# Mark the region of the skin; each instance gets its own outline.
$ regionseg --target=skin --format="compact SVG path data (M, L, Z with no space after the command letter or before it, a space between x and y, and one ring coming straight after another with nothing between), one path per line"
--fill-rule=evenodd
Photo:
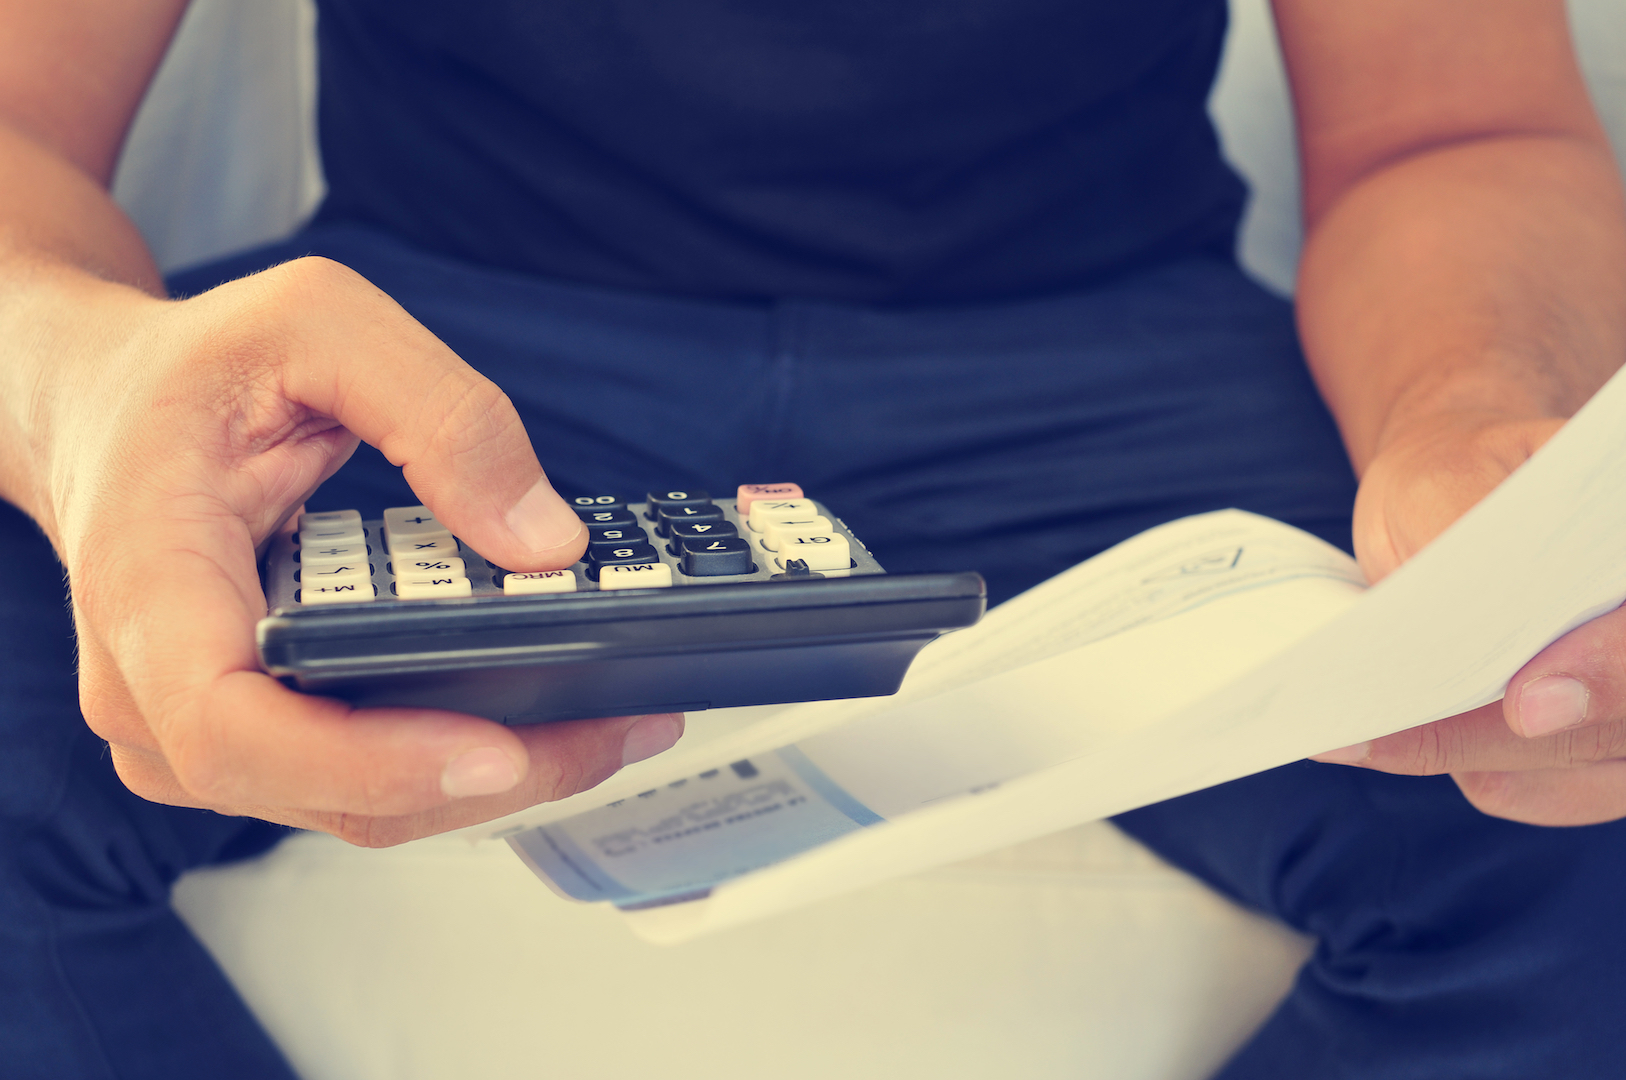
M183 0L54 0L47 6L4 0L0 12L0 192L0 495L30 514L49 536L69 576L79 641L81 707L127 785L141 797L325 830L362 845L390 844L494 817L596 785L624 763L668 747L682 731L680 716L626 717L514 729L454 712L399 709L353 710L335 701L295 694L256 670L252 630L264 610L255 552L365 438L388 455L438 517L482 552L519 571L566 567L585 550L585 529L549 485L510 401L368 281L332 261L302 258L182 302L169 301L140 237L105 192L130 118L185 6Z
M1337 420L1362 481L1355 510L1355 553L1374 582L1419 550L1538 449L1626 360L1626 212L1614 160L1576 69L1559 0L1365 0L1358 6L1279 0L1275 6L1295 91L1304 171L1307 238L1298 291L1301 333L1314 375ZM1617 611L1583 626L1542 651L1514 676L1502 703L1325 756L1329 760L1405 774L1452 774L1468 799L1486 813L1536 824L1584 824L1626 817L1626 616L1626 614ZM1540 678L1572 674L1590 692L1584 719L1566 731L1539 731L1525 691Z
M251 627L263 610L254 554L362 439L383 449L437 515L481 551L516 569L551 569L574 562L586 538L549 485L508 399L366 280L324 259L300 259L183 301L169 301L139 236L105 193L129 121L186 0L0 0L0 265L0 494L39 521L68 571L81 646L81 706L127 784L142 797L320 828L360 844L387 844L482 820L585 788L677 736L679 717L615 718L516 731L460 714L420 710L359 710L291 693L256 670ZM1279 0L1276 8L1299 107L1308 230L1299 309L1308 356L1363 477L1356 521L1357 554L1374 579L1398 565L1517 466L1606 379L1626 354L1626 218L1612 160L1572 63L1559 0ZM1483 711L1363 750L1362 765L1411 772L1452 771L1482 809L1527 820L1600 820L1626 814L1626 777L1616 777L1607 739L1521 737L1517 692L1555 664L1596 681L1588 715L1612 732L1626 689L1612 615L1578 630L1533 660L1510 689L1507 723Z

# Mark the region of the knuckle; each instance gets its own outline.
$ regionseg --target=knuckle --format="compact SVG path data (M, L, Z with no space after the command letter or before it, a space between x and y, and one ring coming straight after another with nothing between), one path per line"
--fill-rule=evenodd
M359 809L358 816L376 821L393 812L399 812L401 800L400 782L387 771L375 768L363 768L356 777L357 787L352 796Z
M572 759L551 758L540 763L533 760L532 773L534 780L531 793L537 802L549 802L564 798L595 785L599 779L589 779L591 774L580 762Z
M1557 765L1588 764L1626 756L1626 724L1617 721L1561 733L1557 741L1556 751Z
M111 743L132 743L132 726L132 713L122 695L114 692L103 680L81 680L79 699L81 712L89 728L99 737Z
M190 796L212 802L223 803L234 801L230 774L213 740L192 728L182 727L171 733L164 747L164 753L176 781Z
M471 371L450 371L431 399L443 403L436 406L439 415L431 431L431 445L446 447L448 455L454 460L487 452L494 447L500 448L523 429L517 412L508 396L495 384Z
M1449 771L1450 764L1460 752L1460 737L1451 725L1443 723L1432 723L1414 730L1399 759L1399 770L1414 775L1436 775Z
M267 269L254 276L258 284L280 298L301 300L328 295L334 291L352 288L365 279L342 263L319 255L308 255L283 262Z
M1475 809L1489 816L1520 821L1518 789L1509 782L1511 775L1501 772L1465 772L1453 774L1453 779L1466 799Z
M343 841L357 847L372 849L380 849L396 846L416 837L409 820L404 818L361 814L342 813L337 815L327 830Z
M120 746L109 744L109 755L117 777L131 793L149 802L173 805L195 805L178 787L172 775L158 763L138 753L133 753Z

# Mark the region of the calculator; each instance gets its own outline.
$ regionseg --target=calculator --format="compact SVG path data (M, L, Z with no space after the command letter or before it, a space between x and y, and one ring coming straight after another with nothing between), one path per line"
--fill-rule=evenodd
M584 560L564 570L513 573L471 550L422 506L388 508L374 521L354 509L303 514L295 531L278 534L266 553L262 577L269 611L256 630L262 668L291 687L365 706L435 707L470 713L508 724L892 694L920 649L941 633L974 624L985 609L985 583L976 572L887 574L844 522L794 484L745 484L730 498L714 499L702 490L651 491L639 502L601 493L569 499L590 532Z

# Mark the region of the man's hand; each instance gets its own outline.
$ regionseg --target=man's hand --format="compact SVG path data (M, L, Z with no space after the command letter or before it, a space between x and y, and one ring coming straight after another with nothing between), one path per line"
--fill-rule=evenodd
M1626 817L1626 608L1588 622L1542 651L1512 678L1504 701L1367 743L1317 755L1317 759L1415 775L1450 773L1471 802L1485 813L1534 824L1575 826ZM1375 457L1363 478L1355 515L1355 545L1363 570L1374 583L1411 556L1506 477L1561 426L1559 419L1511 420L1488 415L1448 414L1392 443Z
M54 338L56 362L36 376L28 425L34 510L68 568L79 638L82 708L93 729L110 743L117 772L136 793L156 801L252 815L328 832L364 845L389 843L472 823L590 787L631 761L668 748L683 730L680 716L627 717L513 729L471 716L425 709L352 709L337 701L295 694L258 670L252 633L264 606L255 551L363 439L380 448L448 527L501 564L524 570L566 567L584 551L586 530L546 481L517 415L505 396L372 285L341 265L304 258L177 303L72 274L30 292L40 324L82 320Z
M1362 480L1356 511L1355 549L1370 579L1377 580L1439 533L1520 464L1596 391L1626 358L1626 205L1614 158L1576 63L1563 0L1365 0L1357 4L1272 0L1294 94L1303 180L1306 234L1296 304L1306 356ZM1626 816L1626 770L1613 762L1626 693L1614 690L1626 658L1614 639L1626 630L1617 614L1580 628L1536 657L1512 682L1504 704L1322 757L1398 772L1454 774L1471 801L1487 812L1533 823L1583 823Z
M352 710L335 701L293 693L257 670L252 629L264 610L255 550L364 439L381 448L439 517L484 554L518 570L568 566L585 547L580 523L547 484L514 409L501 393L367 281L326 260L301 259L181 302L171 302L141 238L106 192L130 120L184 10L187 0L0 1L0 251L0 496L30 513L51 538L68 571L79 638L81 706L128 786L148 799L266 817L378 845L472 823L593 786L624 763L668 748L683 730L680 716L628 717L511 729L472 716L422 709Z

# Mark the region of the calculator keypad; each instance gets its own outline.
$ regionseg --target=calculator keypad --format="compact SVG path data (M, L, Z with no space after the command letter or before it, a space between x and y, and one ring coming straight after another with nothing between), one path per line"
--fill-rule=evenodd
M425 506L386 508L382 521L365 522L357 511L331 511L302 515L297 532L280 536L268 557L267 592L271 608L370 602L468 601L505 596L532 596L871 574L884 572L846 527L793 484L740 485L737 501L713 500L702 490L651 491L643 504L629 503L615 495L584 495L567 500L589 528L589 545L582 561L564 570L510 574L460 543Z

